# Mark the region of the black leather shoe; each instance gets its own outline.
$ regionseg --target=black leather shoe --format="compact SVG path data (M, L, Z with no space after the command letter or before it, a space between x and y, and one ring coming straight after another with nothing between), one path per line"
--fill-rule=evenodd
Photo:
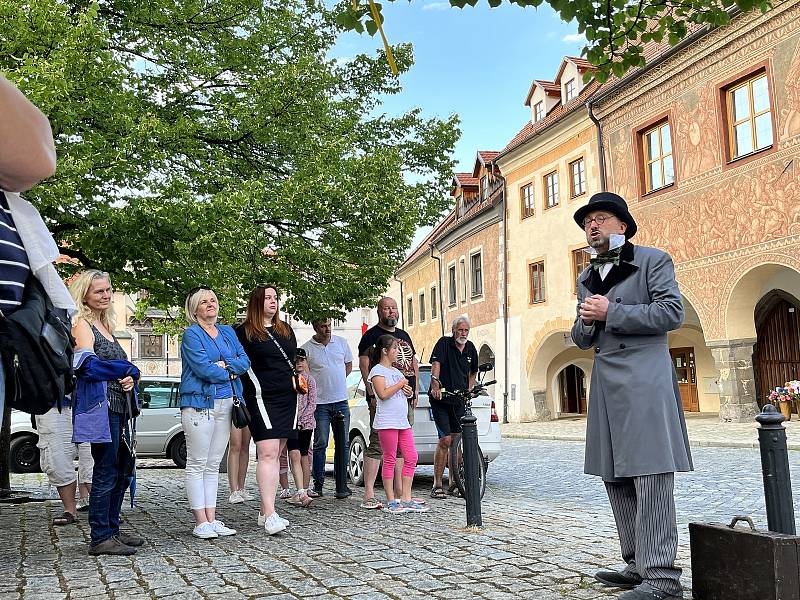
M116 537L119 541L128 546L135 547L141 547L144 543L144 539L138 536L126 533L119 531Z
M683 594L677 595L668 594L659 590L653 590L652 588L645 590L637 588L621 594L618 598L618 600L683 600Z
M343 499L351 496L353 492L350 488L345 488L344 490L340 491L337 490L334 494L334 497L338 499Z
M595 573L595 579L602 584L609 587L614 587L626 589L634 589L642 583L642 579L637 575L630 575L620 572L612 570L601 570Z

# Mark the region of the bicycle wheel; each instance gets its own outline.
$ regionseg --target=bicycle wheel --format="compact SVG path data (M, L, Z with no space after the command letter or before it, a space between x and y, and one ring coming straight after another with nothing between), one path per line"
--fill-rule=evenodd
M466 496L465 474L463 456L463 437L459 434L451 445L449 459L449 471L451 483L454 483L458 489L462 497ZM483 452L478 444L479 469L478 470L480 497L483 498L485 492L486 482L486 463Z

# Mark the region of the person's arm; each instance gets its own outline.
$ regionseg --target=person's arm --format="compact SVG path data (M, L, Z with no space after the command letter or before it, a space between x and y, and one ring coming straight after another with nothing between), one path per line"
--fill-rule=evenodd
M345 367L346 377L350 375L352 371L353 367L353 365L352 361L345 363Z
M407 379L404 377L397 383L387 387L386 384L385 377L381 375L374 375L371 380L376 396L382 400L386 400L392 397L397 392L403 389L408 383Z
M598 330L593 321L588 323L582 318L580 313L582 304L588 295L588 291L579 281L577 285L578 294L576 318L571 331L571 336L576 346L584 350L590 348L593 344L599 330Z
M91 327L85 319L81 318L75 323L72 329L72 334L76 341L75 350L84 349L94 350L94 335L91 330Z
M441 368L441 364L438 360L431 363L431 382L430 393L433 398L437 400L441 399L441 383L439 379L440 372Z
M231 371L236 375L241 375L246 372L247 372L250 367L250 361L234 330L231 328L230 330L232 334L227 336L226 337L233 349L234 356L228 365L230 371Z
M343 340L344 350L344 361L345 365L346 377L352 372L353 366L353 359L351 351L349 345L346 341Z
M46 116L37 108L11 83L0 75L0 188L12 192L20 192L29 189L55 172L56 164L55 148L50 124Z
M369 376L369 357L365 356L359 356L359 367L365 386L365 391L368 403L371 401L374 403L374 392L373 387L368 378Z
M199 337L190 327L184 333L181 346L181 355L182 359L192 370L197 377L207 382L214 383L226 383L229 379L228 371L216 362L211 361L207 354Z

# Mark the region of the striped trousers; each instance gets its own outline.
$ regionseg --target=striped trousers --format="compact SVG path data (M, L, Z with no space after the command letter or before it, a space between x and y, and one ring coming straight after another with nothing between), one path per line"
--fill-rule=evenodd
M627 565L624 573L637 573L642 577L644 588L648 586L669 594L680 595L682 590L680 582L681 569L675 567L678 539L675 507L673 494L674 484L674 472L628 478L614 482L605 482L620 541L622 556Z

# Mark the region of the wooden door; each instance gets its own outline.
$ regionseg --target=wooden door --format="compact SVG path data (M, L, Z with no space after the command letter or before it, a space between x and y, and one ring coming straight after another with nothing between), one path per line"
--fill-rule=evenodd
M568 365L559 374L560 401L562 413L576 413L585 414L587 410L585 379L584 371L574 365Z
M755 346L753 359L759 406L764 404L771 390L792 380L800 379L800 321L797 307L785 298L776 296L756 315L757 329L757 342Z
M699 412L699 402L697 388L694 347L689 348L671 348L670 352L676 373L684 411L691 412Z

